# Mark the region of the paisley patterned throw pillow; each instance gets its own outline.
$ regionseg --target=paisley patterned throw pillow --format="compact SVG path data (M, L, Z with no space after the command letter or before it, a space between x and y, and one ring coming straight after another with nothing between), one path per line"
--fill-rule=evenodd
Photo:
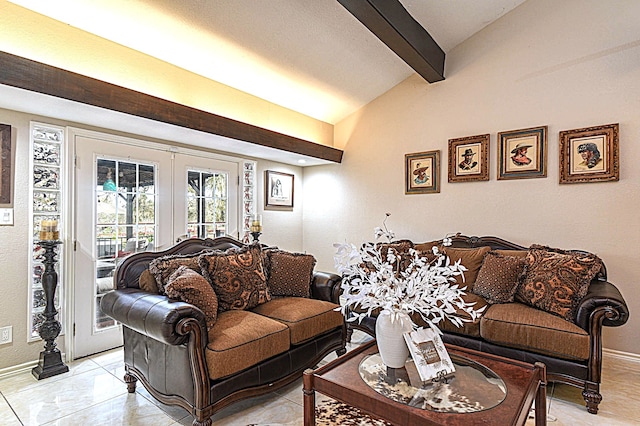
M266 277L263 264L263 254L259 245L255 244L237 249L230 249L224 252L214 252L200 256L199 263L203 275L209 282L213 288L218 298L220 310L224 311L236 309L241 310L251 309L272 299L266 283Z
M530 305L545 311L559 316L570 322L574 322L577 307L580 301L586 294L591 281L601 269L602 263L598 257L590 253L558 250L535 245L531 247L526 258L526 271L522 282L519 286L516 295L516 299Z

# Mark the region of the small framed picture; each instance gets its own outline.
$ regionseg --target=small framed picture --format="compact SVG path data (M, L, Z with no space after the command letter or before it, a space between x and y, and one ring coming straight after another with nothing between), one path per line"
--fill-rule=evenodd
M405 178L406 182L405 189L405 194L440 193L440 184L439 180L440 168L440 150L435 150L419 153L405 154Z
M619 181L619 148L618 144L619 134L619 123L611 124L565 131L561 131L559 135L560 143L560 170L559 183L577 183L615 181Z
M294 192L294 175L267 170L265 173L265 207L288 208L293 208Z
M449 163L448 182L454 182L485 181L489 181L488 164L488 154L490 134L473 136L449 140Z
M455 372L455 367L438 332L430 327L426 327L403 334L416 368L423 382L429 381L435 379L445 379L450 376Z
M13 188L12 181L13 177L12 164L12 149L11 126L6 124L0 124L0 204L9 206L13 204L12 199Z
M547 176L546 166L547 148L547 126L542 126L538 127L508 131L498 133L498 161L499 165L497 179L500 180L530 178L542 178Z

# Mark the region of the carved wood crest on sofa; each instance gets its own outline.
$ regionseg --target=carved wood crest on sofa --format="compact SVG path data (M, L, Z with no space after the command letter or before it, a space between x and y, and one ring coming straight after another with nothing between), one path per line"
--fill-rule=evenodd
M301 297L275 297L268 301L262 292L258 298L247 297L244 302L253 300L259 306L246 305L244 309L216 310L206 303L200 309L192 304L173 299L166 295L143 290L139 286L147 287L140 275L148 275L149 265L160 265L160 260L177 258L180 262L189 264L194 269L187 272L187 280L192 279L197 265L207 265L202 275L215 279L227 263L244 268L252 262L246 246L233 238L221 237L213 239L188 239L163 252L141 252L126 258L116 269L115 289L104 296L101 303L102 311L121 323L124 337L125 379L129 392L133 394L138 379L154 398L165 404L181 406L194 416L193 425L210 425L212 415L222 408L238 401L273 391L287 385L302 376L303 370L313 367L329 353L335 351L340 355L346 352L346 327L341 313L334 310L338 299L341 278L337 275L313 271L315 260L302 276L309 281ZM265 261L256 263L256 268L269 268L280 262L285 268L291 266L291 255L284 253L281 259L263 252ZM219 293L215 307L225 304L225 296ZM184 265L172 272L172 277L184 273ZM176 279L162 289L169 294ZM218 284L229 284L228 277L223 277ZM193 294L194 286L188 283L186 287ZM286 291L286 286L278 289L275 293ZM266 265L267 256L274 265ZM232 258L242 252L243 258ZM196 274L196 279L205 279ZM292 276L285 273L278 276Z
M477 307L487 305L487 309L478 320L459 328L449 322L442 322L438 325L444 333L443 340L448 343L531 363L542 362L546 365L548 381L566 383L581 388L588 411L596 415L601 398L600 390L602 359L602 326L621 326L627 322L629 313L625 300L615 285L607 281L606 267L597 256L578 250L563 250L540 246L524 247L496 237L457 235L452 238L451 248L444 247L452 262L462 258L462 264L469 269L465 274L468 291L465 300L477 303ZM583 271L591 268L589 280L585 281L581 295L574 298L574 304L545 304L540 294L544 293L544 278L526 279L526 275L537 269L553 276L549 280L562 281L561 276L545 269L548 265L538 266L544 261L537 258L550 258L549 266L569 260L575 269ZM506 284L502 277L509 275L505 261L491 279L485 279L492 271L485 273L490 265L502 259L516 264L521 258L522 270ZM348 322L348 340L353 329L359 329L375 337L375 316L369 316L360 323ZM419 244L409 241L416 250L428 252L440 241ZM524 281L530 282L531 288L522 290ZM426 325L418 316L413 320L419 325ZM532 296L526 300L519 299L518 296ZM486 282L499 288L489 289Z

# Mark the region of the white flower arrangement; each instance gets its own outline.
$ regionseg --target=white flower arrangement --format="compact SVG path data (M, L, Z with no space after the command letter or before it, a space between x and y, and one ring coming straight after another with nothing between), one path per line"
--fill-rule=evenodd
M333 244L337 251L334 257L336 268L343 278L341 286L343 302L339 309L345 316L350 313L348 321L361 321L378 309L391 315L391 320L395 321L400 313L410 314L418 313L427 324L435 329L440 321L447 319L460 328L464 322L474 321L486 307L477 310L473 308L474 303L466 303L463 298L466 288L457 285L455 277L461 275L464 282L464 273L467 269L458 261L454 263L434 245L432 250L435 258L430 261L414 249L410 249L407 257L401 258L395 248L388 246L386 256L383 255L383 245L379 243L365 243L359 248L352 244ZM374 233L376 240L383 238L390 244L396 235L386 228L386 219L391 215L387 213L383 224L384 228L375 228ZM441 242L446 246L451 245L451 238L446 238ZM459 315L460 311L467 313L470 318L464 318Z

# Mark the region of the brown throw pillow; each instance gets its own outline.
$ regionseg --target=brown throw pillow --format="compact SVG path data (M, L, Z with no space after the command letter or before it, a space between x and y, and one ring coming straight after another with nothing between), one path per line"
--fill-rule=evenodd
M489 304L506 303L513 302L520 278L523 272L525 262L523 257L511 256L505 256L494 251L489 251L485 256L483 263L478 273L472 292L477 295L482 296Z
M268 273L267 285L272 296L310 297L311 293L310 289L313 275L313 270L317 260L312 255L297 253L292 253L280 250L269 250L267 254L269 268Z
M208 281L201 275L186 266L180 266L168 279L165 288L166 294L169 298L180 300L193 305L200 309L205 315L207 328L211 330L217 319L218 299L214 291Z
M241 310L250 309L271 300L271 296L266 284L266 278L263 265L263 255L259 245L255 244L237 249L230 249L225 252L214 252L200 256L199 263L204 277L209 281L218 297L220 310L225 311L235 309Z
M442 247L440 252L444 252L450 259L451 263L461 260L461 264L468 269L464 274L464 283L461 276L456 276L456 282L462 286L466 286L468 291L472 291L475 282L485 256L491 249L487 245L482 247L474 248L464 248Z
M543 248L531 248L526 258L526 266L524 278L517 290L516 299L530 305L561 317L574 323L577 305L586 294L591 281L600 270L602 263L598 257L592 254L586 253L550 251Z
M181 266L185 266L199 273L200 273L200 266L198 262L198 258L203 252L180 255L169 255L157 258L151 261L149 265L149 269L151 273L155 277L158 288L158 292L161 294L165 294L164 288L169 277Z
M155 278L147 268L142 273L139 278L139 288L147 292L158 294L159 290Z

